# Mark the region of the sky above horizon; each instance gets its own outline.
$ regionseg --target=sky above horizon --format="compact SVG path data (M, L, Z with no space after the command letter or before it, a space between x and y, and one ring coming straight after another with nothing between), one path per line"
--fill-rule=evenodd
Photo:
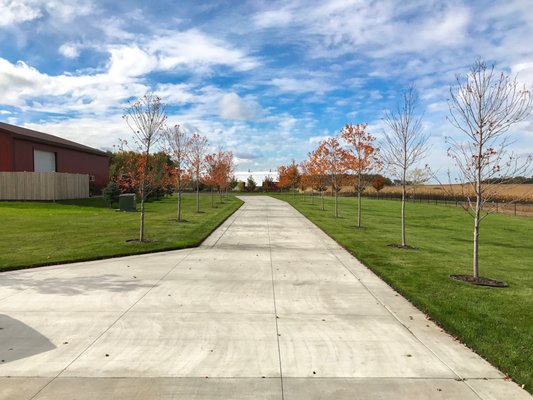
M395 106L403 91L412 83L418 89L425 132L431 136L431 150L424 162L439 170L445 169L450 162L446 155L445 136L455 136L457 132L446 119L449 90L458 73L465 74L476 59L481 57L501 71L518 75L518 80L533 90L533 8L528 0L488 1L353 1L349 0L243 1L147 1L0 0L0 121L46 132L104 150L111 150L122 139L131 139L131 132L121 117L128 102L150 91L157 93L168 106L169 122L206 135L214 148L220 145L234 152L238 171L275 170L279 165L302 160L322 139L334 135L347 123L368 123L370 132L380 139L384 126L382 120L385 110ZM514 147L519 153L533 153L533 118L513 127Z

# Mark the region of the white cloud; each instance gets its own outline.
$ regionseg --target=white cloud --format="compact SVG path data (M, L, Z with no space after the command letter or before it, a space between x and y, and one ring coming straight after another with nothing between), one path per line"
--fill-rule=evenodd
M43 73L21 61L14 64L0 57L0 104L18 107L25 110L60 113L72 112L89 113L101 113L120 107L122 101L132 96L140 96L148 90L147 86L133 79L119 81L114 76L105 73L90 75L59 75L53 76Z
M76 44L70 43L64 43L66 44L61 45L59 49L60 54L67 58L73 59L78 57L80 53L79 48Z
M253 100L249 99L245 100L235 93L227 93L220 100L220 115L222 118L234 120L248 120L256 118L259 112L259 105Z
M174 104L183 104L192 103L198 101L198 97L192 91L192 85L188 84L181 84L158 84L155 88L154 92L163 99L165 103Z
M0 27L8 27L12 25L33 20L42 16L41 11L33 6L31 1L11 0L0 0L0 8L1 12L0 19Z
M33 123L25 123L24 126L28 128L58 136L92 147L103 150L112 149L113 145L117 145L119 138L127 140L131 138L131 132L119 114L115 114L109 117L96 119L91 117L73 118L66 120L51 120Z
M157 69L157 59L153 56L142 50L136 46L113 46L108 49L111 55L109 65L108 74L118 80L123 80L129 77L135 77L144 75Z
M526 85L527 88L533 89L533 60L529 60L512 66L511 69L513 75L517 75L517 81Z
M311 78L307 79L281 78L275 78L271 80L271 84L277 87L280 91L290 93L310 93L322 94L332 88L327 84L319 80Z
M158 36L149 39L145 44L148 52L158 58L158 68L162 70L172 70L178 67L185 68L192 70L199 67L207 67L215 65L224 65L229 66L238 71L248 71L258 66L258 61L248 56L241 50L234 48L223 40L211 37L196 29L193 29L181 32L165 32Z
M35 20L46 16L62 21L70 20L76 17L87 15L94 11L92 3L84 0L0 0L0 27L9 27L22 23Z
M109 52L109 59L105 68L99 71L88 70L73 74L49 75L38 70L21 61L14 64L0 57L0 104L8 105L35 111L61 113L71 112L86 113L106 112L120 107L127 98L140 96L151 88L146 79L153 72L181 69L193 74L205 73L205 70L217 65L225 65L241 72L257 66L256 61L221 40L213 38L196 30L190 30L183 32L167 32L163 35L140 37L137 42L126 45L116 45L100 46L99 49ZM217 103L222 95L220 90L214 90L207 85L200 94L193 94L188 86L172 84L154 86L164 95L168 95L167 102L182 104L190 102L196 102L209 106L211 114L218 114ZM253 99L227 98L221 110L225 117L232 119L253 119L259 111L259 107ZM65 43L58 50L66 57L73 58L79 56L79 44Z
M256 26L260 28L266 28L284 26L288 25L293 19L292 14L287 8L283 9L271 10L261 12L257 14L252 18Z
M299 0L291 3L291 7L275 8L280 3L274 3L274 7L258 12L254 17L255 25L260 28L269 28L276 27L284 30L281 39L308 43L309 56L318 58L363 53L377 57L384 57L394 54L418 51L433 52L444 47L462 44L470 21L470 13L468 8L451 4L444 6L438 1L429 2L425 0L407 2L397 1L365 2L354 0L319 2L311 3L307 0Z
M318 144L332 137L331 135L322 135L318 136L313 136L308 138L308 142L311 144Z
M34 3L39 5L41 8L45 9L52 18L57 18L61 20L70 20L76 17L90 15L94 10L94 6L91 1L81 0L34 0Z

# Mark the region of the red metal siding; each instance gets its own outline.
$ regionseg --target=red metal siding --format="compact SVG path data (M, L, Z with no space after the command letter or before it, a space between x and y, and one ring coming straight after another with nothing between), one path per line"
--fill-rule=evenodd
M13 167L13 154L12 139L10 135L2 132L0 132L0 171L12 171Z
M93 154L64 148L18 139L13 139L15 159L14 171L34 171L33 158L33 149L39 149L45 151L56 152L56 162L57 172L74 173L87 174L95 177L94 185L100 188L106 185L108 181L108 156Z

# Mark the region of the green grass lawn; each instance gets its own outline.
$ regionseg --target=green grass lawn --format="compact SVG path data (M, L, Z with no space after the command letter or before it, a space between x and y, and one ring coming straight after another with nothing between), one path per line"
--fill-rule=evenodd
M54 202L0 202L0 220L2 224L2 233L0 233L0 271L25 267L152 252L197 246L218 226L243 203L232 195L222 203L216 198L216 208L211 208L211 196L201 196L201 213L195 213L195 196L183 196L182 217L189 222L176 223L177 199L173 197L147 203L145 217L145 237L152 243L127 243L128 239L138 239L140 212L118 212L105 206L103 198L95 198Z
M334 219L333 198L326 199L326 211L321 211L318 200L313 206L310 199L281 195L275 197L286 200L392 286L442 326L519 383L526 385L525 389L532 392L533 384L533 218L493 214L482 222L480 238L480 275L506 281L510 286L504 289L475 286L451 280L448 274L472 274L471 264L473 219L460 208L413 203L407 203L407 243L416 246L418 250L403 250L386 246L400 241L400 201L363 199L362 221L365 229L356 229L356 198L340 198L340 218Z

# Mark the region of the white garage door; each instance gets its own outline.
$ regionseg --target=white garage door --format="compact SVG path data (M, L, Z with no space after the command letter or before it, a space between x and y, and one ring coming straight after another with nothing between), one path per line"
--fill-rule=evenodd
M56 153L52 152L45 151L34 149L34 172L56 172Z

